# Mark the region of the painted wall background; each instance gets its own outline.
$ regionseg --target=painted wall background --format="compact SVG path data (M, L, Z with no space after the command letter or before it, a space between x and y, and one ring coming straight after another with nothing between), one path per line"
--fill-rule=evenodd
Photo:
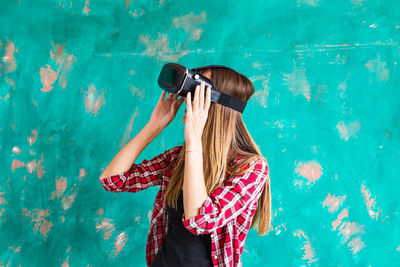
M400 171L400 77L399 68L400 6L398 1L361 0L233 1L94 1L36 1L17 0L0 2L0 86L0 164L1 168L0 199L0 266L145 266L145 248L152 207L158 186L135 194L106 192L98 181L99 176L118 151L145 126L161 93L156 80L163 64L172 61L191 67L213 64L225 64L248 76L257 88L243 115L245 123L269 163L272 192L272 226L268 235L259 237L254 229L250 230L242 256L243 266L397 266L400 261ZM183 107L175 119L140 155L136 162L148 159L184 141Z

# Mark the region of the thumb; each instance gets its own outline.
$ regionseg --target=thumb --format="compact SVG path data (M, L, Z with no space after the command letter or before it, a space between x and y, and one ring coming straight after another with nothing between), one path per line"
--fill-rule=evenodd
M165 94L166 94L165 89L164 91L163 89L158 102L162 102L160 101L164 100Z

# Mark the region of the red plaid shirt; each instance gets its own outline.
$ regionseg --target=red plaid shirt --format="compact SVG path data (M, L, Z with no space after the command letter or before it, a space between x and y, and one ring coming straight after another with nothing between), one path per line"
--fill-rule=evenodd
M204 234L211 234L211 254L214 266L243 266L240 258L248 231L257 207L257 202L263 190L268 173L267 161L259 159L250 163L250 167L255 166L252 170L240 175L227 177L223 186L212 191L200 208L199 214L186 220L183 213L182 222L186 229L195 235ZM154 202L151 221L147 239L146 256L147 265L150 266L161 246L168 230L168 218L166 208L162 203L165 195L167 185L172 174L173 169L176 165L182 145L171 148L149 160L144 160L139 164L133 164L131 168L125 172L101 179L101 184L105 190L113 192L137 192L156 185L160 186ZM232 164L236 163L242 155L238 155Z

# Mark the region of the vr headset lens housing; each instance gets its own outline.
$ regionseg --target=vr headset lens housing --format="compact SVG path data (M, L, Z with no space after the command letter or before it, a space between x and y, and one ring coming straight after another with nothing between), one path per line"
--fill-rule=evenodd
M176 81L178 73L175 69L170 68L166 68L162 73L162 75L160 79L161 81L161 85L163 89L168 89L173 87Z
M170 93L174 93L174 94L178 93L179 90L187 74L187 69L184 67L180 65L171 63L165 64L159 76L158 81L159 86L164 90L168 91Z

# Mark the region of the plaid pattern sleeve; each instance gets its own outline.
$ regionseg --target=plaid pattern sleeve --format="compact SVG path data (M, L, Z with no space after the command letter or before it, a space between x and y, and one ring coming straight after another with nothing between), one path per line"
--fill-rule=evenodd
M133 164L130 169L124 172L107 177L99 180L101 183L104 189L111 192L137 192L145 189L151 186L160 185L161 183L162 175L169 166L170 162L179 156L178 150L180 150L181 146L175 146L154 157L150 160L145 159L139 164Z
M258 159L249 163L250 165L249 171L241 175L234 175L228 178L222 186L212 191L200 208L199 214L188 219L185 218L184 213L182 216L183 225L192 233L197 235L213 233L218 228L223 227L229 222L237 217L248 208L250 204L257 200L261 194L267 178L268 173L268 169L266 161L262 159Z

